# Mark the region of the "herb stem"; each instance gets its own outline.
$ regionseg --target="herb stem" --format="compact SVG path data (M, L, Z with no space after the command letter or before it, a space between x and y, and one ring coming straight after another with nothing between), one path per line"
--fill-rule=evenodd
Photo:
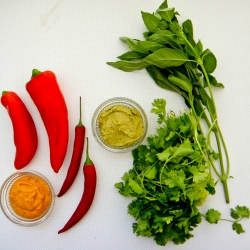
M210 113L212 123L216 123L212 126L215 126L215 130L214 132L216 139L219 155L220 164L221 172L221 176L220 174L218 175L218 171L215 168L213 164L212 165L215 171L218 176L220 179L224 188L226 203L230 202L227 180L229 172L229 168L227 165L227 174L225 174L225 171L223 157L222 152L221 141L222 139L223 148L226 155L227 160L229 164L229 161L228 154L225 142L222 135L217 119L217 112L212 89L208 75L200 57L197 57L197 62L200 66L207 83L210 95L211 100L214 106L214 115ZM183 32L178 33L184 40L188 47L194 52L194 49L192 45L187 39ZM211 124L209 124L209 127L211 127ZM194 110L193 106L192 109Z

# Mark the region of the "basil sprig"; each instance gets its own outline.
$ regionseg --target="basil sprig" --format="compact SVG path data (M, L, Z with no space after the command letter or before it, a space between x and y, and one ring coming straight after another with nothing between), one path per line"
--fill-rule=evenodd
M147 31L143 33L145 40L141 41L137 39L122 37L120 40L127 44L131 50L118 57L120 60L116 62L108 62L107 64L123 71L129 72L144 69L148 72L157 85L164 89L179 93L184 99L186 104L191 110L194 115L197 125L197 129L206 139L205 150L203 150L203 154L209 165L214 171L223 185L225 193L226 203L230 202L227 180L229 178L230 162L226 144L218 122L218 117L212 87L224 88L223 84L218 82L216 78L212 74L215 70L217 66L217 61L215 56L212 51L208 49L204 49L201 41L195 42L193 34L193 26L191 20L186 20L184 23L180 24L177 18L178 14L174 8L169 8L165 0L155 13L141 12ZM213 134L215 138L216 146L212 146L211 139ZM201 121L205 121L206 128ZM208 131L206 135L204 131Z

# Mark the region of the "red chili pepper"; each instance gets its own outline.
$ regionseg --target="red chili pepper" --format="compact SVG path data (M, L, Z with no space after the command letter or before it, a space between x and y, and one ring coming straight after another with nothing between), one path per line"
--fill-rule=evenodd
M14 138L14 143L16 147L16 153L14 163L15 169L19 170L28 165L34 156L38 146L38 140L37 133L34 122L28 110L23 102L20 98L15 92L11 92L3 91L2 94L1 101L2 105L6 108L8 112L12 122Z
M73 214L69 220L65 225L58 233L59 234L64 232L71 228L73 226L82 219L84 215L88 212L89 208L90 208L94 198L96 186L96 178L97 180L96 174L96 170L94 165L92 161L89 157L88 150L88 139L87 137L87 141L86 160L83 169L85 180L84 185L84 189L82 197L76 209Z
M68 126L68 113L66 103L57 81L55 74L51 71L47 71L41 72L35 69L32 72L32 77L30 81L26 84L26 88L29 94L37 108L40 114L46 129L48 135L50 150L50 159L51 165L55 173L58 173L62 165L67 151L68 139L69 135Z
M85 128L83 124L82 123L82 118L81 120L82 115L81 108L81 96L80 98L80 119L78 124L75 128L75 138L74 143L73 152L70 165L66 177L59 193L57 196L60 197L66 193L71 186L75 179L79 169L83 152L85 137Z

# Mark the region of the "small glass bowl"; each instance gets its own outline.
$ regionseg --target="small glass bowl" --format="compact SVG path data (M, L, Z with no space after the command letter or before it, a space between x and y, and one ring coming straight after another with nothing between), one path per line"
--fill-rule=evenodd
M35 171L25 171L19 170L21 171L16 172L8 177L2 185L0 192L1 208L3 212L9 220L18 225L28 227L37 225L43 222L50 214L52 212L55 200L55 195L52 187L49 181L41 174ZM42 215L38 217L33 219L29 219L22 217L15 213L10 203L9 197L10 193L11 186L20 178L24 176L33 176L42 179L48 186L50 190L51 194L51 200L50 204L43 214Z
M121 97L116 97L107 100L98 106L92 117L92 130L93 134L97 141L103 148L112 152L116 152L118 153L123 152L127 152L131 151L137 147L138 147L145 137L146 133L147 133L148 123L146 115L144 111L140 105L134 101L130 99ZM114 147L108 144L103 140L100 129L99 124L99 117L103 111L104 111L110 108L119 105L120 107L120 105L124 106L128 108L133 108L137 110L140 114L142 119L143 125L143 130L144 128L143 134L139 139L132 144L122 147Z

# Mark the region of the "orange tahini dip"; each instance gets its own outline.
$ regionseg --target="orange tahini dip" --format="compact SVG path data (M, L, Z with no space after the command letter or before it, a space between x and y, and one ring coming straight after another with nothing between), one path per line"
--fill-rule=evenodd
M12 186L10 190L10 194L9 195L10 199L10 203L14 211L20 216L29 219L33 219L41 216L48 208L51 202L52 197L51 192L46 182L38 177L34 176L24 176L16 180Z

